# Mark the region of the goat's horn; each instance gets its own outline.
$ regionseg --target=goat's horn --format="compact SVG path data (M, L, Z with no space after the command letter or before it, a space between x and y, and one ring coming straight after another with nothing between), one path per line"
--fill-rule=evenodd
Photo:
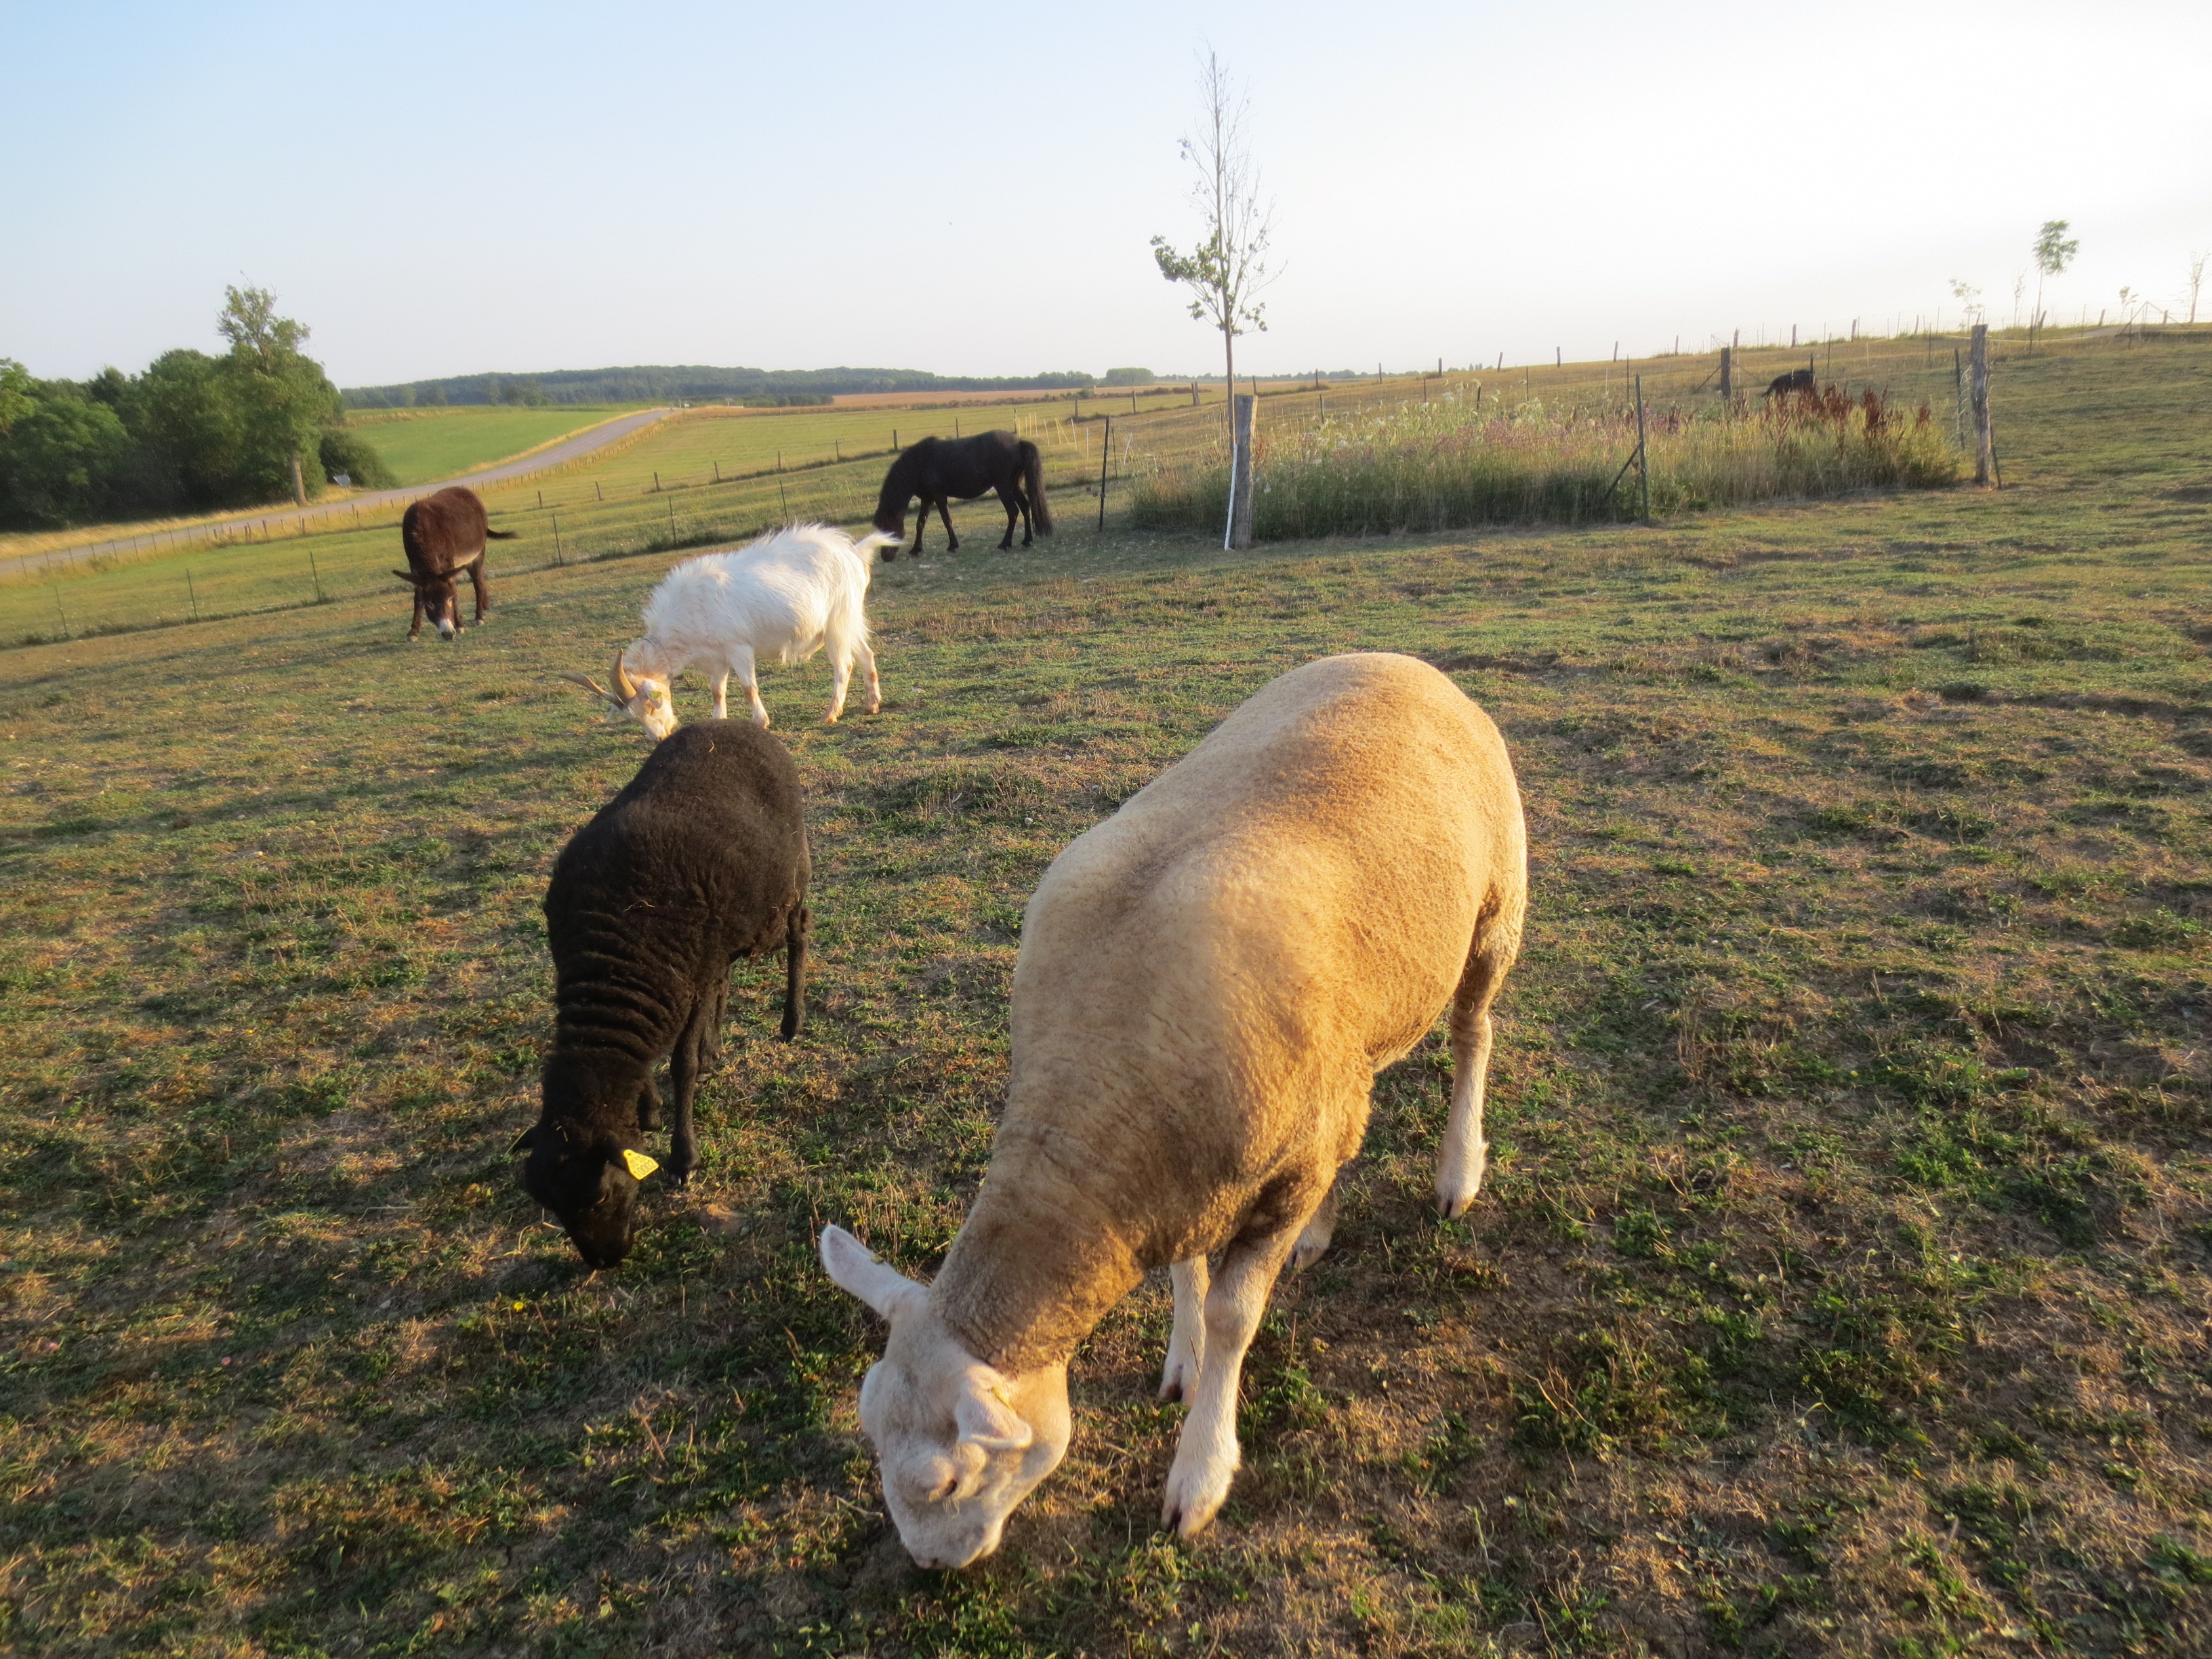
M636 696L635 682L628 675L623 661L624 651L618 650L612 666L612 678L621 702L626 704Z
M589 677L578 672L559 672L554 677L584 687L597 696L611 702L615 701L604 687Z

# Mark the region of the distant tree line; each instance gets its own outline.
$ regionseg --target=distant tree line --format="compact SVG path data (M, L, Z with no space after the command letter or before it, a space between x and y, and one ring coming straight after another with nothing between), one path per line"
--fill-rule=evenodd
M856 368L774 371L744 368L642 367L546 372L531 375L476 374L343 391L345 406L361 409L503 404L522 405L644 402L718 402L755 405L820 404L838 394L958 391L1042 391L1089 388L1095 377L1079 370L1023 377L957 377L911 370Z
M0 525L21 528L51 527L113 518L254 505L291 497L295 457L307 493L319 495L330 474L344 472L358 485L390 484L389 471L358 434L343 431L341 397L318 362L303 354L307 327L275 313L275 297L264 289L231 287L217 325L230 349L219 356L184 347L164 354L136 376L109 367L88 380L39 380L12 359L0 359Z

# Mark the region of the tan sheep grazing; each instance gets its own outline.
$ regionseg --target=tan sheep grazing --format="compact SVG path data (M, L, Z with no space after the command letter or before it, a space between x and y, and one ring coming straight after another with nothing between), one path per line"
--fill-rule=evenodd
M1190 1402L1162 1507L1164 1523L1195 1534L1224 1503L1239 1461L1235 1425L1241 1365L1279 1273L1320 1255L1334 1221L1334 1183L1364 1139L1374 1073L1410 1052L1447 1007L1456 1073L1437 1190L1445 1215L1463 1212L1483 1177L1482 1103L1494 997L1516 955L1526 905L1526 836L1514 772L1497 728L1443 674L1411 657L1372 653L1319 659L1279 677L1238 708L1193 751L1057 857L1027 908L1013 985L1010 1095L981 1192L932 1287L902 1277L839 1227L824 1228L820 1253L830 1275L889 1321L888 1347L860 1389L860 1421L879 1453L888 1504L906 1547L922 1567L960 1567L995 1549L1011 1510L1058 1464L1070 1436L1066 1368L1073 1349L1152 1267L1170 1266L1176 1311L1161 1393Z

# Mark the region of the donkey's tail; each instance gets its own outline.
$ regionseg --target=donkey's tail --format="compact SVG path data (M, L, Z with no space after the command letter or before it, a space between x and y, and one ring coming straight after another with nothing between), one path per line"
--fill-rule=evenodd
M498 531L487 528L485 533L488 539L514 539L518 538L520 532Z
M1041 451L1034 442L1024 439L1021 442L1021 456L1024 470L1024 487L1030 502L1032 520L1037 533L1047 535L1054 533L1054 526L1047 496Z

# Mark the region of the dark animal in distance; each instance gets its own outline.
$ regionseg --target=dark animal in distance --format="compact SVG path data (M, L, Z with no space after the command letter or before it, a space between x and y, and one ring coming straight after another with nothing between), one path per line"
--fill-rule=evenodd
M1790 371L1772 379L1764 395L1768 398L1799 394L1811 395L1816 392L1816 378L1814 369L1808 368Z
M652 1069L665 1056L673 1108L668 1176L680 1186L698 1163L692 1108L700 1076L718 1059L732 963L783 946L787 959L781 1036L793 1038L803 1024L810 860L798 771L782 744L750 721L710 720L680 729L659 744L630 782L574 835L558 859L543 904L556 978L554 1050L544 1066L542 1115L514 1145L528 1154L521 1178L531 1196L560 1218L583 1259L595 1269L617 1267L629 1251L638 1184L659 1165L638 1149L661 1115Z
M517 532L490 531L483 501L471 489L453 485L410 503L403 518L402 535L410 568L392 573L413 586L416 595L409 641L416 638L427 617L441 637L451 640L460 629L456 579L465 571L473 583L476 600L475 621L480 625L489 618L489 592L483 562L487 539L514 539Z
M872 522L877 530L902 539L908 501L918 495L922 506L910 556L919 556L932 504L937 507L948 537L948 551L957 551L959 544L949 515L949 499L972 500L995 489L1007 514L1006 530L998 548L1009 550L1018 518L1023 527L1023 546L1031 546L1035 534L1054 533L1038 446L1008 431L994 430L961 439L926 438L902 452L887 472ZM886 561L896 557L896 542L882 553Z

